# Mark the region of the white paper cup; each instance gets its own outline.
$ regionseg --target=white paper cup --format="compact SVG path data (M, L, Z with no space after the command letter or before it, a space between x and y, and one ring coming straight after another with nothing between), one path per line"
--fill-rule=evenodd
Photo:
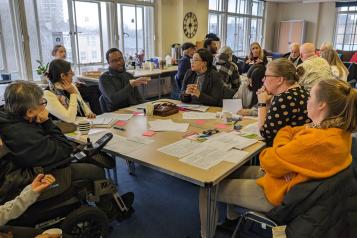
M152 103L149 103L145 105L146 115L147 116L153 116L154 106Z
M78 124L78 131L79 131L81 135L88 135L89 132L91 127L90 122L86 120L82 121L81 120Z
M58 228L51 228L53 229L49 229L43 232L42 234L45 234L56 235L59 237L57 238L62 238L62 230Z

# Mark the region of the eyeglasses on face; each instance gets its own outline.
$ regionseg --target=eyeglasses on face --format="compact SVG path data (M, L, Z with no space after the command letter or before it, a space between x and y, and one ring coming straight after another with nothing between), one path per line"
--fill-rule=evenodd
M41 105L46 106L47 106L47 99L43 98L40 100L40 101L39 105L43 106Z
M264 78L262 79L266 80L268 76L269 77L280 77L282 76L272 75L264 75Z
M117 58L109 60L109 63L118 63L123 61L125 59L122 57L118 58Z

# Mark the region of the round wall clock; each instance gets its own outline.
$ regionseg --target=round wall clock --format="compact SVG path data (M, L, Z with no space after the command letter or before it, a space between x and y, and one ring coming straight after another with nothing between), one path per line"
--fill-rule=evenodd
M198 27L198 23L196 15L192 12L188 12L185 16L183 22L183 29L185 34L187 38L191 38L195 36L197 32Z

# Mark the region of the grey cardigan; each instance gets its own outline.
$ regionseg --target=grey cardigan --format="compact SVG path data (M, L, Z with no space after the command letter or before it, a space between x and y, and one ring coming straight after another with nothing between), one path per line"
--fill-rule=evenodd
M19 196L18 196L14 199L5 203L5 204L0 206L0 226L4 225L9 221L18 217L25 212L27 208L33 204L38 198L41 194L32 190L31 185L27 185L20 194Z

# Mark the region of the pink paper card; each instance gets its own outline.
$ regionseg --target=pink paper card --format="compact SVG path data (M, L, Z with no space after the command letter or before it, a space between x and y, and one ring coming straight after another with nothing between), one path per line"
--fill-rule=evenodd
M196 120L195 123L201 125L206 123L206 121L204 120Z
M142 115L143 113L144 112L136 111L132 113L134 116Z
M228 127L224 124L218 124L214 127L216 128L221 129L225 129Z
M115 124L115 125L120 126L124 126L128 123L127 122L123 121L117 121Z
M144 131L143 134L143 136L147 136L150 137L154 135L156 133L153 131L147 130L149 131Z

